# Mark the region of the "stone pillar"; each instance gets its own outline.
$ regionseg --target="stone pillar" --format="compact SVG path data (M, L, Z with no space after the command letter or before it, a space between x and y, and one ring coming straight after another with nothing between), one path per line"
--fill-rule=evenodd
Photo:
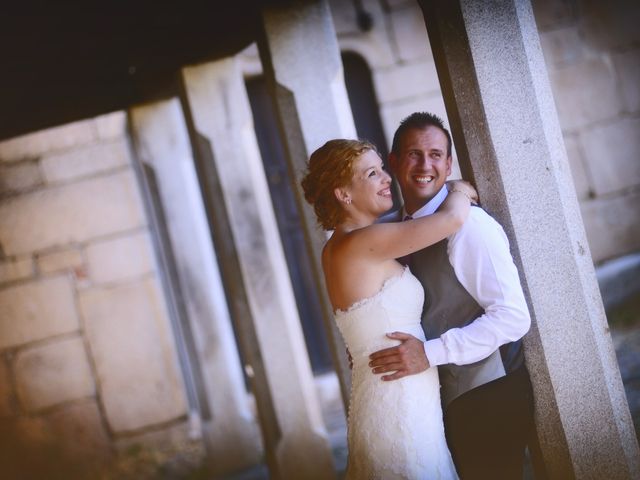
M144 166L154 172L149 180L155 183L174 262L182 306L188 320L182 336L183 349L189 351L186 356L194 356L191 367L194 373L202 423L202 431L212 473L221 475L242 469L259 463L262 452L258 428L249 405L242 370L210 235L186 126L178 98L131 108L129 114L136 155Z
M464 176L475 180L484 206L502 223L510 239L533 319L532 329L525 339L527 361L535 391L536 421L543 471L536 471L536 478L638 478L640 467L638 447L609 332L579 209L530 3L525 0L494 2L438 0L420 0Z
M268 7L263 10L263 31L258 41L258 45L265 75L274 98L291 175L293 181L309 253L313 260L314 274L321 297L324 317L345 404L349 401L350 373L346 360L345 346L334 322L332 310L326 293L321 263L321 253L326 237L317 225L313 210L305 201L300 184L310 153L332 138L353 138L357 137L344 83L342 65L338 44L328 5L325 0L302 0L285 7Z
M236 318L240 337L252 337L253 344L243 350L250 365L271 475L275 478L311 478L322 479L335 477L330 449L315 392L312 374L287 268L254 131L249 103L237 59L227 59L208 64L186 68L183 72L185 103L193 141L197 142L200 161L206 161L211 183L209 192L218 196L212 199L219 214L212 229L228 228L237 257L237 275L242 279L248 310L242 318Z

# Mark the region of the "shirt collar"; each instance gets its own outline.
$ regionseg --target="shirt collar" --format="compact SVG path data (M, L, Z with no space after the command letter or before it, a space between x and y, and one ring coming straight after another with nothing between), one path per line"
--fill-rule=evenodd
M419 209L410 216L413 218L419 218L424 216L433 214L444 201L448 194L448 190L445 184L441 189L432 199ZM403 205L402 212L402 218L408 215Z

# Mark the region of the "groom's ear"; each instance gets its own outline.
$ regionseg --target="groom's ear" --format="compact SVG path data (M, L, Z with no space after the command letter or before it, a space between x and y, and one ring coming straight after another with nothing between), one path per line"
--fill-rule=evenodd
M452 171L452 157L450 154L447 159L447 177L451 175Z

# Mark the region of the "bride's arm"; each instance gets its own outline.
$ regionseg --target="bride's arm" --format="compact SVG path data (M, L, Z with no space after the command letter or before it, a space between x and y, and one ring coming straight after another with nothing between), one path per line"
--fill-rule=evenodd
M344 243L344 248L353 249L360 255L365 255L373 259L383 260L397 258L407 255L436 243L454 233L461 227L468 215L471 202L477 199L475 189L465 182L456 182L447 185L449 189L449 194L438 211L433 214L410 221L393 223L377 224L351 232Z

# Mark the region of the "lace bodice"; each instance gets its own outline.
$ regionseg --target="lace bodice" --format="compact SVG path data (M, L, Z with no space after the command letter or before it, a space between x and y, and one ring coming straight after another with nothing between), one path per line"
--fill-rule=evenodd
M420 283L411 273L406 266L401 274L389 278L375 295L358 301L345 310L338 310L335 314L335 318L340 331L354 360L380 349L397 344L398 342L387 338L385 334L395 331L401 331L412 334L424 341L424 334L420 324L420 318L423 304L424 292Z

